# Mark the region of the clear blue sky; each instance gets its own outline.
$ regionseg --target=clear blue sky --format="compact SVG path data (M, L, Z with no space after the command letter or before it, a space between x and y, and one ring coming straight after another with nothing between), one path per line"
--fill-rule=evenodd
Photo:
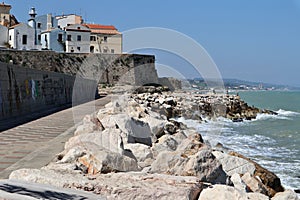
M274 83L300 86L300 0L198 0L188 1L166 0L154 0L150 1L132 0L128 1L120 0L110 1L88 0L84 1L70 0L54 0L50 1L36 0L8 0L4 2L13 5L12 13L21 21L27 21L28 10L32 6L36 7L38 14L69 14L73 13L80 14L89 22L104 24L113 24L121 31L142 27L160 27L173 29L191 37L203 46L211 56L217 65L223 77ZM193 72L186 72L193 78Z

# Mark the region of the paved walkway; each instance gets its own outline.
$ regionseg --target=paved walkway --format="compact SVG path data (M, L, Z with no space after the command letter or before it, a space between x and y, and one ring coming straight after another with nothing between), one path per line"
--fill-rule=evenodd
M102 107L106 104L111 101L111 97L109 96L103 98L71 108L64 110L25 124L16 127L2 132L0 132L0 179L8 178L11 171L21 168L39 168L44 166L52 160L54 156L63 150L65 142L71 137L72 137L75 129L74 122L78 122L87 114L91 114L96 108L96 110ZM73 116L74 112L75 119Z

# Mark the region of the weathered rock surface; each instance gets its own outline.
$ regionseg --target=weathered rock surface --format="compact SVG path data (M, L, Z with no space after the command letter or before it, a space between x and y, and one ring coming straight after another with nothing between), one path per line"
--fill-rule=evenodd
M194 177L174 176L159 174L149 174L137 172L135 173L120 173L102 174L91 177L83 177L79 174L69 174L61 172L45 170L23 169L15 171L10 175L10 179L20 180L24 180L35 183L55 185L55 186L60 187L70 188L83 190L95 193L105 197L108 199L157 199L176 199L197 200L202 189L203 185L198 178Z
M223 153L218 151L212 151L213 154L222 165L223 169L226 173L227 175L231 176L236 173L239 174L244 174L248 172L252 175L254 174L255 169L255 165L252 163L242 158L241 158L234 156L228 155L227 153Z
M198 177L201 181L213 183L226 183L227 176L223 170L221 164L217 161L213 155L210 150L204 149L194 154L187 157L183 156L178 152L172 152L166 151L162 152L157 156L156 160L152 163L150 172L155 173L165 173L175 175L190 176L194 176Z
M285 190L284 192L280 192L275 195L272 199L273 200L299 200L299 199L296 193L291 190Z
M77 127L73 137L65 145L65 150L59 154L53 162L39 170L26 169L14 171L9 178L41 183L45 183L60 187L74 188L88 191L105 196L110 199L251 199L265 200L271 198L292 198L294 193L287 191L283 193L275 193L284 191L279 178L253 161L235 152L230 152L220 145L219 151L204 142L201 134L179 121L176 117L183 117L196 120L200 123L206 123L201 120L203 116L210 118L222 116L234 120L247 120L254 119L258 113L265 112L253 107L250 107L237 96L212 95L194 95L163 93L150 89L153 94L147 93L125 95L121 98L116 98L97 113L85 117L81 125ZM217 184L208 188L207 185Z
M255 171L253 176L256 177L258 177L261 182L267 189L268 196L272 197L273 196L278 192L283 192L284 190L284 189L279 178L273 173L259 165L259 164L244 156L235 152L230 152L229 154L234 156L242 158L254 164L255 166Z
M241 200L246 199L242 192L238 190L233 187L222 185L215 185L213 186L212 186L203 190L200 195L199 200L213 200L211 199L218 200L223 200L227 199L234 200Z

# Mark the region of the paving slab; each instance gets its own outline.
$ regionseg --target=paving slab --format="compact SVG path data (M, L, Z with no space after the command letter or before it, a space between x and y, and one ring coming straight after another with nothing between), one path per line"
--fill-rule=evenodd
M111 101L111 95L100 99L67 109L58 112L27 123L5 131L0 132L0 179L8 178L9 174L14 170L22 168L39 168L44 166L50 162L54 157L54 156L63 151L65 142L71 137L72 137L76 127L81 120L85 115L90 114L94 111L98 110Z

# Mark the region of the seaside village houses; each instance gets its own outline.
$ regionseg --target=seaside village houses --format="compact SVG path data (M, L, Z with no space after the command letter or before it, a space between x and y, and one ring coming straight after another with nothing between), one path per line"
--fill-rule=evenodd
M10 14L11 6L4 3L0 3L0 48L6 48L18 50L49 50L57 52L76 53L97 53L118 54L122 54L122 35L114 26L110 25L90 24L84 22L81 16L75 14L55 16L48 14L38 16L35 8L31 8L29 12L29 18L27 23L19 23L15 17Z

